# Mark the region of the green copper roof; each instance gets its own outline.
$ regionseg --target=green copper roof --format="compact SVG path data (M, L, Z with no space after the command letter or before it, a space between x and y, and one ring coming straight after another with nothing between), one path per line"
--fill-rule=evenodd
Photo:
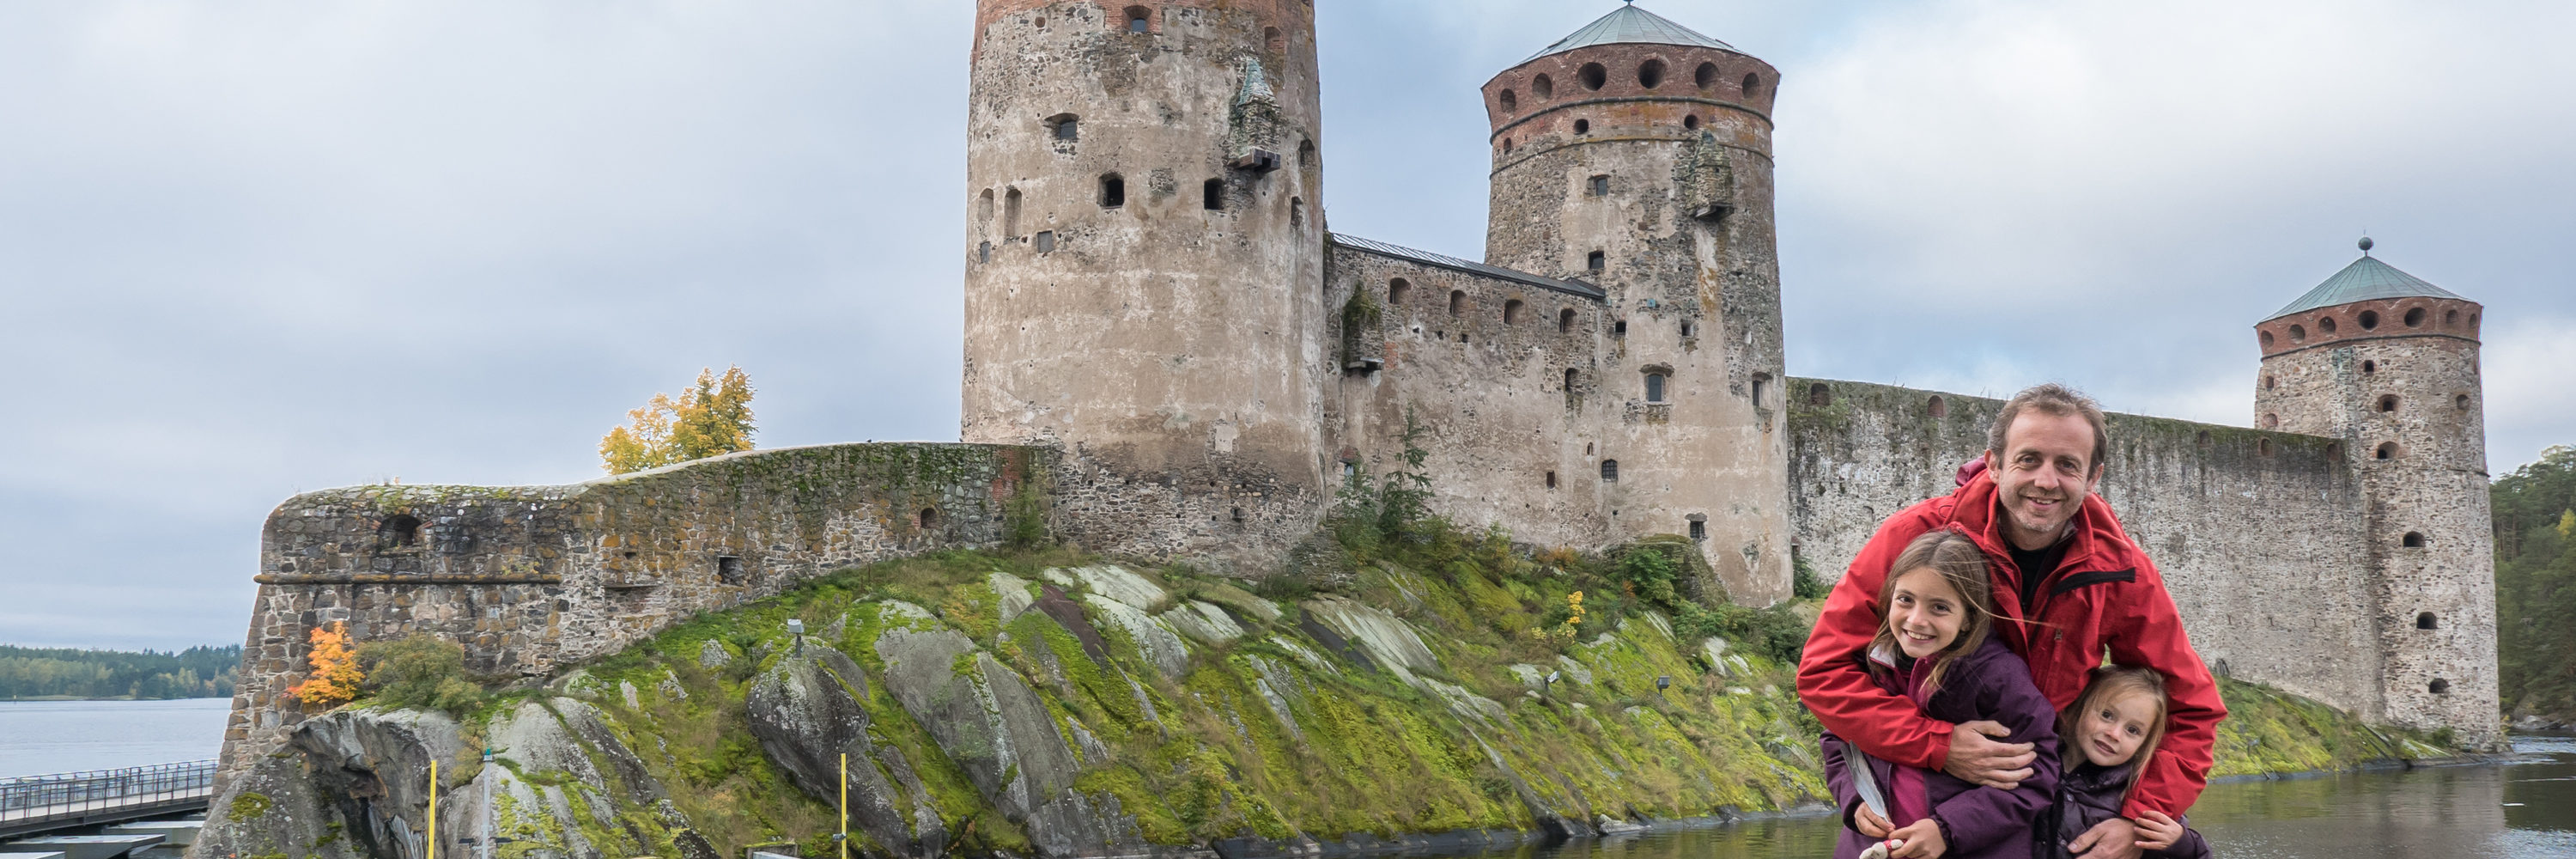
M2366 255L2352 263L2289 305L2268 317L2264 321L2318 309L2362 301L2411 297L2424 297L2462 300L2466 299Z
M1588 46L1625 43L1655 43L1714 48L1735 51L1732 46L1632 5L1624 5L1528 58L1535 59Z

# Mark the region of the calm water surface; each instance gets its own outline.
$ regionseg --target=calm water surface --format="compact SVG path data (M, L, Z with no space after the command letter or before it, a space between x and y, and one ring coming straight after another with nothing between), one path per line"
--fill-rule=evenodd
M137 766L213 758L218 754L231 703L229 697L162 701L0 701L0 777Z
M2516 750L2544 758L2532 763L2440 768L2213 785L2190 816L2223 859L2376 859L2390 857L2576 857L2576 738L2557 736L2516 736ZM1741 857L1829 857L1838 822L1822 817L1748 822L1731 826L1520 849L1482 856L1524 859L1737 859Z

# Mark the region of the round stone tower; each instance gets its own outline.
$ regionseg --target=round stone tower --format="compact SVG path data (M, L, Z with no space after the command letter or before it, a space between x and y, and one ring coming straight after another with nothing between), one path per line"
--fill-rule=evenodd
M1491 123L1492 176L1487 247L1490 264L1596 284L1609 296L1595 366L1577 368L1582 422L1599 437L1602 481L1601 512L1622 538L1665 533L1693 536L1737 600L1760 605L1789 595L1779 282L1774 233L1770 118L1779 72L1760 59L1631 4L1613 11L1494 78L1482 88Z
M2492 540L2479 361L2480 305L2369 257L2371 242L2363 239L2364 256L2255 327L2263 356L2255 398L2258 427L2337 438L2368 505L2366 533L2383 666L2383 718L2398 724L2427 729L2451 728L2465 740L2485 744L2499 737Z
M1126 518L1133 532L1068 534L1097 549L1149 555L1249 559L1310 531L1322 508L1320 443L1322 224L1319 98L1311 0L1160 0L1148 7L1028 0L979 0L969 110L962 440L987 443L1061 443L1080 476L1082 497L1064 503L1103 506L1122 515L1077 517L1096 529Z

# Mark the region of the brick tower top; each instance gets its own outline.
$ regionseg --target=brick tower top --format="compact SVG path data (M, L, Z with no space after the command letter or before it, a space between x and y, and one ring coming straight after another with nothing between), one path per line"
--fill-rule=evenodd
M1495 76L1483 87L1493 138L1497 146L1527 125L1540 134L1556 125L1569 110L1597 106L1610 109L1579 111L1585 114L1600 114L1605 127L1620 123L1619 117L1633 115L1640 121L1661 124L1661 111L1637 109L1648 103L1687 103L1680 124L1695 131L1709 112L1721 109L1745 110L1767 119L1779 76L1772 66L1733 47L1632 5L1625 5Z
M2365 238L2359 243L2364 255L2255 327L2264 358L2330 345L2396 337L2435 336L2477 342L2482 306L2369 256L2372 240Z

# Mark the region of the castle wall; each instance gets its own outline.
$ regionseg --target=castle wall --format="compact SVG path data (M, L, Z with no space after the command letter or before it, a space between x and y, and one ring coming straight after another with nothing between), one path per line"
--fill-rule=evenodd
M1254 537L1311 531L1328 495L1319 416L1327 356L1316 338L1323 326L1320 114L1311 5L1303 0L1166 0L1146 6L983 0L978 7L968 124L961 439L1002 444L1064 442L1104 491L1127 486L1119 505L1173 528L1111 528L1097 547L1143 557L1189 556L1222 568L1273 567L1283 545Z
M569 486L531 487L369 486L304 493L278 506L263 528L258 591L221 761L228 778L274 747L307 712L284 693L306 671L311 629L344 621L353 644L428 632L466 646L469 670L485 675L539 677L566 665L609 654L694 614L756 600L831 570L942 548L988 546L1002 541L1010 508L1047 516L1048 491L1077 474L1054 474L1059 457L1045 449L955 444L857 444L747 452ZM1076 509L1101 509L1097 497L1075 492Z
M2159 566L2197 651L2215 670L2328 702L2373 720L2384 718L2379 608L2361 485L2335 439L2112 413L2107 429L2111 446L2100 491L2131 536ZM1789 421L1792 522L1799 556L1822 578L1839 580L1852 558L1886 517L1921 500L1951 492L1957 466L1982 454L2001 400L1862 383L1799 378L1791 380Z
M1496 522L1511 530L1516 540L1543 545L1598 547L1612 541L1608 523L1625 496L1599 476L1602 438L1587 430L1620 407L1617 397L1604 391L1597 357L1607 321L1601 301L1516 281L1464 272L1335 245L1329 259L1328 300L1348 309L1355 296L1377 311L1374 325L1355 312L1334 317L1330 333L1347 358L1377 358L1383 365L1372 372L1357 367L1341 374L1326 407L1344 462L1361 463L1372 476L1400 469L1407 408L1421 426L1437 512L1470 529ZM1574 371L1574 388L1566 388L1566 371ZM1520 302L1507 323L1505 307Z

